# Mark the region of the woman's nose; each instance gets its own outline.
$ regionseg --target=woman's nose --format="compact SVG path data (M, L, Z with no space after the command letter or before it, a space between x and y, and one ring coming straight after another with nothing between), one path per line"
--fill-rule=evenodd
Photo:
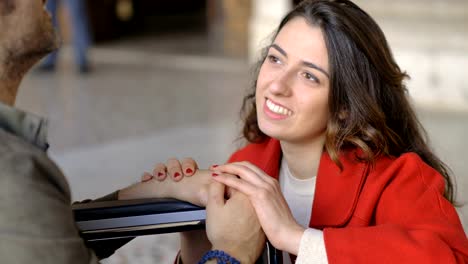
M283 96L287 96L291 94L291 86L293 82L292 78L291 77L291 73L287 71L283 71L278 73L277 74L272 80L272 81L269 86L269 90L274 94L283 95Z

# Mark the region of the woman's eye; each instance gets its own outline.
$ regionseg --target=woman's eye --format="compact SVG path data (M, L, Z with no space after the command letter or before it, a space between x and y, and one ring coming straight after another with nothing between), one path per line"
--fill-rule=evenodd
M319 80L313 75L307 72L305 72L301 75L304 75L302 76L308 80L315 81L313 82L319 83Z
M278 64L281 62L277 57L272 55L268 55L268 57L267 57L269 61L273 63Z

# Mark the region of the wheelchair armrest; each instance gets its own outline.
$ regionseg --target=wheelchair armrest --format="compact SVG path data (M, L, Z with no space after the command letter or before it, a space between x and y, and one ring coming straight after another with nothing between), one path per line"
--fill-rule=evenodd
M205 225L206 213L205 209L189 203L174 199L140 199L138 200L105 201L77 204L72 205L75 221L82 237L89 244L96 243L106 240L120 240L139 236L204 229ZM282 253L267 242L263 255L259 259L256 263L282 264Z
M105 201L79 204L72 205L75 221L82 237L87 241L113 239L146 235L204 229L205 225L206 212L204 208L199 207L192 204L174 199L141 199L137 200Z

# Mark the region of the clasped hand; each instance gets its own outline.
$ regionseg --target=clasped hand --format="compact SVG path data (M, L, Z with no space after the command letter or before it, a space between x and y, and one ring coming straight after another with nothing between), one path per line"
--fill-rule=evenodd
M196 163L191 159L185 159L180 162L175 159L170 159L165 164L161 163L157 164L151 173L147 172L143 174L138 189L146 189L145 193L150 193L159 197L163 196L188 201L201 206L206 206L207 215L206 222L206 234L212 245L212 249L221 250L238 259L243 263L254 263L260 255L265 244L265 236L253 207L247 196L241 192L234 191L224 184L214 181L213 172L206 170L199 170ZM236 177L225 173L220 173L226 177Z
M210 168L212 172L211 175L213 179L244 194L248 199L252 205L265 234L271 243L278 249L297 255L301 238L305 228L299 225L294 218L288 205L281 191L278 181L268 175L262 170L253 164L248 162L236 162L218 166L216 164ZM174 159L169 160L166 164L159 163L153 171L153 175L148 174L142 178L146 180L157 175L163 175L170 174L171 178L177 181L181 181L184 177L191 177L198 168L196 162L192 159L188 158L180 162ZM167 177L159 177L158 180L163 180Z

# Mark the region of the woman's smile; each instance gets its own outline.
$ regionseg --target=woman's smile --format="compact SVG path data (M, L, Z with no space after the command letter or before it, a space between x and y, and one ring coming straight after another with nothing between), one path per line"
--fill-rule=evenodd
M281 119L285 119L292 115L293 113L292 111L285 107L275 102L274 102L268 98L265 98L264 110L267 116L268 116L273 119L277 120Z

